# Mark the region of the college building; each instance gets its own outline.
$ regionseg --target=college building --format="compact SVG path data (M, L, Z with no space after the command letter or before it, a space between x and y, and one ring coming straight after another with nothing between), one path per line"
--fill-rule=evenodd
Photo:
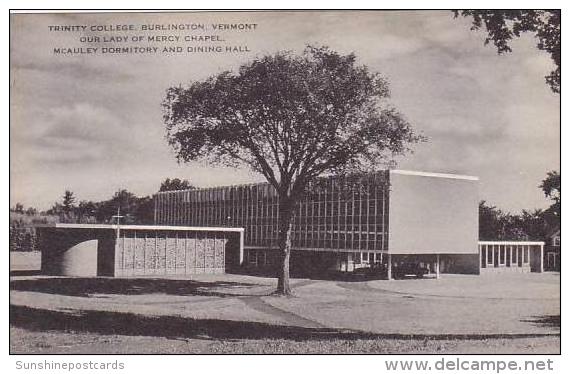
M197 227L145 225L89 224L56 223L37 226L38 243L42 253L41 260L41 273L45 275L91 277L99 276L122 277L139 277L144 276L163 277L210 273L224 273L228 270L239 269L243 261L243 228Z
M389 277L399 265L415 263L438 275L442 272L479 274L492 268L521 271L539 270L541 265L535 266L533 260L540 257L542 248L539 243L520 243L514 255L506 243L490 243L481 245L478 241L478 178L471 176L398 170L388 170L371 174L322 178L311 185L298 205L293 224L291 263L291 272L314 276L328 272L350 272L362 267L384 264ZM242 267L253 272L274 269L278 264L277 236L278 232L278 197L273 187L266 183L178 191L161 192L155 195L155 223L160 225L212 227L244 227L244 255Z
M478 242L478 178L462 175L393 170L368 174L321 178L310 185L297 207L293 223L290 267L292 275L319 276L375 270L389 278L410 271L428 272L437 277L441 272L470 274L543 271L543 257L554 257L544 250L544 242ZM156 277L208 273L238 272L274 274L279 265L278 234L278 197L273 187L266 183L176 191L162 192L155 195L155 225L48 224L37 227L39 245L42 251L42 273L49 275L138 277L143 275Z

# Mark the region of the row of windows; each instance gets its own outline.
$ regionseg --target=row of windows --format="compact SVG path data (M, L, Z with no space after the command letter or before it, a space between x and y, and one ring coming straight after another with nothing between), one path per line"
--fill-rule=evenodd
M237 205L237 202L222 202L214 204L208 203L193 203L187 204L183 203L181 197L175 195L165 197L157 194L158 205L157 212L159 221L183 221L189 219L198 221L231 223L236 219L242 219L248 221L259 221L263 222L278 219L278 204L272 204L268 206L263 206L263 202L255 201L247 201L242 205ZM384 209L387 202L383 199L375 200L363 201L357 205L344 201L335 202L310 204L301 201L296 212L295 220L301 222L315 221L320 223L351 222L374 223Z
M498 267L502 266L515 267L521 267L529 264L530 250L530 246L526 245L483 245L480 247L481 263L481 267L485 268L490 267Z
M245 250L245 263L255 266L263 266L272 265L276 259L270 256L266 250L250 249ZM382 262L382 256L380 253L368 252L356 252L349 255L348 257L346 253L343 260L346 261L350 258L354 264L360 265L360 264L364 265L368 264L370 265L374 264L378 264Z
M315 184L298 204L293 222L292 244L297 247L348 249L384 249L387 245L387 236L382 234L387 231L388 219L388 187L384 172L350 179L336 178L324 179ZM278 213L278 199L273 188L267 184L259 184L200 190L194 190L160 193L155 196L155 220L157 224L203 226L220 226L245 227L245 245L268 246L276 246L279 222Z

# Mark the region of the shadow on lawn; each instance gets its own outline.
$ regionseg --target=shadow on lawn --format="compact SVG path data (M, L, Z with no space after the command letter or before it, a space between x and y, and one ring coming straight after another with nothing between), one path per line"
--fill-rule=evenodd
M560 329L561 325L561 319L560 315L545 315L541 316L534 316L529 319L523 320L520 321L522 322L526 322L531 323L535 325L540 326L551 328L555 328Z
M222 340L239 339L283 339L299 341L340 339L344 340L373 339L424 340L465 340L527 338L532 337L559 336L561 334L498 334L476 335L455 335L451 334L439 335L377 334L354 330L346 330L331 328L307 328L292 326L275 325L257 322L186 318L175 316L159 316L153 317L130 313L104 311L82 310L73 313L38 309L22 306L10 305L10 325L33 331L54 331L83 332L112 335L147 336L173 338L218 339Z
M10 280L10 290L27 291L71 296L88 297L93 294L110 294L129 295L162 294L186 296L190 295L223 297L232 296L249 295L248 290L259 285L246 283L222 281L208 282L185 279L134 278L133 279L109 278L67 278L49 277L51 278L28 279Z
M13 276L34 276L41 275L41 270L10 270L9 276L10 274L11 278Z

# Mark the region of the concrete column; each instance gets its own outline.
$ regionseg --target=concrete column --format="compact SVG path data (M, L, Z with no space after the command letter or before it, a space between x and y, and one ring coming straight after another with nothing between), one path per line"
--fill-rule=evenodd
M481 262L482 256L482 248L479 244L478 247L478 253L479 257L478 268L481 269L482 265L482 260Z
M439 279L440 277L440 259L439 254L436 254L436 262L435 267L436 275L436 279Z
M239 265L243 265L244 257L244 232L243 230L239 232L239 240L240 242L239 247L240 245L239 252Z
M544 272L544 264L543 260L544 252L543 244L541 244L540 247L540 260L539 258L540 264L540 271L541 273Z
M392 280L392 267L391 254L388 253L387 256L387 278L388 280Z
M527 256L526 254L527 262L529 265L530 267L530 260L531 262L530 255L530 246L528 245L526 246L526 250ZM524 257L523 258L524 260Z

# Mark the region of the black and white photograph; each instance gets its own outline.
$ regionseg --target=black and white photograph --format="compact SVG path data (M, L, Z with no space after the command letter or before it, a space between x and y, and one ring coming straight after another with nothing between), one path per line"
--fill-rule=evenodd
M10 11L9 82L9 355L356 355L561 355L561 9L451 10L382 10L70 11ZM546 370L546 358L536 358L508 370ZM377 371L407 369L399 360Z

